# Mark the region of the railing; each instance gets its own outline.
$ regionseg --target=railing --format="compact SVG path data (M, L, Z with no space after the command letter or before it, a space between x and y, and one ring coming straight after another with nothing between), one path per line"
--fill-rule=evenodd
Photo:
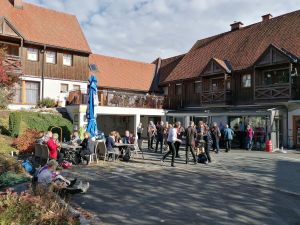
M229 104L231 103L232 93L231 91L226 91L226 93L223 89L222 91L206 92L203 92L202 95L202 100L201 98L202 104L209 104L220 103Z
M19 56L10 55L6 55L4 58L3 65L7 73L16 74L21 74L22 72L22 66L21 57Z
M123 92L108 91L104 91L100 90L102 91L98 91L99 106L120 107L143 108L147 108L162 109L164 105L165 99L163 96L159 96L139 94ZM72 105L87 104L88 100L88 96L80 91L70 91L67 101L67 104Z
M288 84L277 84L275 85L257 86L255 89L255 99L260 100L281 99L289 99L291 98L290 91L290 85Z

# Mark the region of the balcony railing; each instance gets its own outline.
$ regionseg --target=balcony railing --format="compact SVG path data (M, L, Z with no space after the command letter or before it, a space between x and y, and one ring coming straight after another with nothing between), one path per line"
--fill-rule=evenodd
M255 89L255 99L260 100L283 99L289 99L291 98L290 89L290 85L288 84L275 84L273 85L257 86Z
M22 72L22 66L21 57L19 56L10 55L6 55L3 62L3 65L7 72L8 73L17 74L21 74Z
M161 109L163 108L165 98L162 96L147 95L131 93L124 92L106 91L98 91L99 106L120 107L142 108L146 108ZM88 100L88 95L83 93L80 91L70 91L68 97L67 104L72 105L87 104Z
M20 56L10 55L6 55L4 58L3 65L6 71L11 74L22 74L22 65L21 58Z
M232 96L232 92L228 90L226 92L223 90L221 91L207 92L203 92L202 95L202 99L201 99L202 104L215 104L213 103L222 104L230 104L231 102Z

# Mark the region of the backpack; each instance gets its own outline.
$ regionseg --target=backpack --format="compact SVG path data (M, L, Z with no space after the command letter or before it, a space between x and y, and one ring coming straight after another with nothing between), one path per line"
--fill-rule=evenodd
M31 164L29 160L24 160L22 164L23 168L31 175L34 175L35 173L35 169Z
M131 151L127 150L124 155L122 159L124 160L122 161L128 162L130 159L130 152Z
M65 160L61 162L60 165L62 168L67 169L71 168L72 167L72 163Z

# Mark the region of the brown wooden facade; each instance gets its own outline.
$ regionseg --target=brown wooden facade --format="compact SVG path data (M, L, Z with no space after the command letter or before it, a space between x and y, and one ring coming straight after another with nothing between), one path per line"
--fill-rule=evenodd
M50 46L40 43L31 43L25 40L19 32L4 18L0 18L0 44L7 48L6 49L7 55L11 55L20 57L22 64L22 73L29 76L49 78L70 80L79 81L87 81L89 74L89 52L80 52L75 50L56 47ZM30 48L38 50L38 56L36 61L29 60L27 56L28 50ZM47 51L55 52L55 63L46 63L46 57ZM71 66L63 65L63 54L67 54L72 56L72 62Z
M249 105L261 103L282 103L291 100L300 100L300 65L298 60L288 53L271 45L255 63L252 67L237 71L231 71L229 62L227 67L222 64L218 64L218 61L212 59L205 69L201 72L197 78L177 81L163 85L168 88L166 103L168 109L180 109L190 107L204 107L215 106L238 105Z

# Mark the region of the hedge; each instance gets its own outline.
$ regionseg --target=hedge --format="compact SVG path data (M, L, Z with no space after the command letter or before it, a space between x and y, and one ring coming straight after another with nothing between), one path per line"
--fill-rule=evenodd
M18 112L14 112L10 114L10 121L9 125L10 127L9 129L11 133L11 136L16 136L20 135L27 129L34 129L40 131L47 131L51 129L52 127L57 126L61 127L63 132L63 137L67 140L69 140L71 132L73 128L73 127L72 123L68 120L59 115L52 114L48 113L28 112L24 111L20 111ZM55 129L52 131L59 133L59 129Z

